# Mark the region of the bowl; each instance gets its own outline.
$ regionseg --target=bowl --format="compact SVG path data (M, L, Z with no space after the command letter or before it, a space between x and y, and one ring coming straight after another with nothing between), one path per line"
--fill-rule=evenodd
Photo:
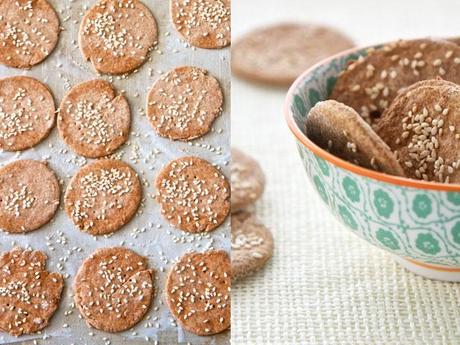
M460 185L428 182L388 175L361 167L341 159L320 148L305 135L306 119L310 110L317 102L327 99L335 84L337 77L350 61L366 55L368 47L345 51L320 62L303 73L289 89L285 104L285 116L289 127L296 140L298 151L309 179L322 200L336 217L355 234L372 244L391 253L397 262L414 273L433 279L460 282Z

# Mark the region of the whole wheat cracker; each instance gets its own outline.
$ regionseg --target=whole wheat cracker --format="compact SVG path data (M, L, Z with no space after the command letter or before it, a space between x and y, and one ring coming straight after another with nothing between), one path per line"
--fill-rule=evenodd
M320 147L341 158L350 162L366 168L383 172L391 175L404 176L404 171L391 149L358 114L357 112L350 107L334 100L327 100L316 104L310 111L306 120L306 133L309 138Z
M213 335L224 331L230 327L231 321L231 266L229 254L222 250L213 250L202 253L192 252L181 257L169 271L165 288L166 299L169 309L174 317L184 329L198 335Z
M54 49L57 44L60 32L59 19L57 13L49 2L45 0L2 0L0 3L0 64L23 69L28 69L44 60Z
M129 105L126 98L123 94L117 94L115 88L108 82L100 79L96 79L77 84L66 94L61 103L57 122L60 135L65 142L78 154L87 157L96 158L108 155L112 153L122 145L128 139L131 121L131 115Z
M46 270L47 255L43 252L38 250L26 250L16 247L9 251L2 253L0 259L0 330L8 333L14 336L36 333L44 329L49 323L51 318L56 311L59 305L64 284L64 279L61 274L55 272L51 273Z
M55 106L53 96L50 90L47 86L36 79L24 76L16 76L0 79L0 149L7 151L19 151L28 149L38 144L48 136L55 124Z
M367 56L350 63L346 69L339 76L334 87L330 98L346 104L354 109L371 125L375 125L384 111L388 108L400 89L404 88L418 81L439 77L460 84L460 47L450 41L432 39L403 40L387 44L380 48L371 50Z
M142 196L142 188L137 172L127 164L117 159L101 159L86 165L77 172L68 183L64 197L64 207L68 216L79 230L94 235L108 234L118 230L133 218L140 204Z
M147 60L148 54L157 42L158 34L156 22L148 7L138 0L101 0L94 4L88 11L82 19L79 32L79 44L83 57L91 62L97 72L109 74L122 74L131 72L139 67Z
M75 277L74 286L74 300L81 314L89 326L107 332L120 332L131 328L143 319L148 311L154 295L154 270L148 268L148 261L146 257L139 255L133 251L123 247L99 248L85 260L80 267Z
M49 222L53 217L57 211L60 199L60 188L58 180L54 172L48 167L46 163L34 160L17 160L0 168L0 229L10 233L23 233L38 229Z

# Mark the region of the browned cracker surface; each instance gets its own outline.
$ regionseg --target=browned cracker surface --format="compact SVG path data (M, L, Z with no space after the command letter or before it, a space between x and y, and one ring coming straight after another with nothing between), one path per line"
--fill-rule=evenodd
M444 80L429 80L419 82L401 91L383 115L376 128L377 133L396 153L407 176L413 178L439 182L454 183L460 183L460 116L460 86Z
M404 172L402 168L390 148L359 115L355 110L341 103L331 100L316 103L307 116L306 125L306 132L308 137L320 147L343 159L363 167L394 175L404 176Z
M368 122L374 125L385 109L387 109L399 90L421 80L432 79L438 77L460 84L460 47L451 42L441 40L425 39L416 39L390 43L381 48L370 52L368 56L350 64L339 76L330 98L339 101L352 107Z
M254 203L263 193L265 186L265 176L258 162L248 155L235 148L232 148L231 179L231 206L232 212L238 211Z
M284 23L258 29L248 33L238 40L232 48L232 70L235 74L253 81L271 84L289 85L303 72L309 67L327 57L339 52L353 47L353 42L342 33L330 27L309 24Z
M207 48L214 49L226 47L231 43L231 11L230 0L170 0L170 5L171 19L176 29L184 39L194 46L201 48Z
M129 165L121 161L112 159L101 159L87 165L82 168L73 176L68 185L64 196L65 210L67 214L79 230L95 235L107 234L118 230L133 218L141 201L142 190L138 175Z
M147 258L139 255L132 251L123 247L100 248L86 259L79 269L74 282L74 300L81 314L89 326L107 332L119 332L129 329L142 320L149 309L154 293L153 283L154 279L154 271L148 268Z
M266 262L272 257L274 249L274 244L273 237L269 229L257 221L254 215L244 211L232 214L232 250L231 254L232 274L232 279L240 279L253 273L265 265Z
M168 275L166 286L166 297L169 308L174 317L185 330L200 335L210 335L222 332L230 327L231 321L231 265L229 256L224 250L201 253L192 253L184 255L172 268Z
M47 57L53 50L57 44L60 30L59 23L59 19L55 11L48 1L44 0L0 0L0 63L11 67L22 68L28 68L39 63Z
M190 140L205 135L211 128L214 121L221 113L223 104L223 94L218 81L205 70L200 68L187 66L177 68L162 75L154 84L148 94L147 107L147 114L152 125L157 133L161 136L176 140Z
M169 162L156 177L155 182L157 193L157 200L161 206L161 212L170 224L179 229L189 232L195 233L213 230L223 223L230 211L230 186L226 178L220 171L207 161L193 156L187 156Z
M156 22L151 12L140 0L101 0L91 7L85 15L81 23L79 34L79 45L84 58L90 61L97 72L112 74L122 74L130 72L142 65L146 60L149 52L156 43L158 34Z
M0 257L0 330L15 336L34 333L44 329L57 309L61 298L61 294L64 284L64 280L61 274L46 272L46 262L47 258L46 254L40 251L24 250L17 247L10 251L2 253Z
M111 154L127 140L129 133L131 120L130 109L125 96L121 94L117 95L115 90L110 83L103 80L91 80L79 84L75 86L69 91L61 102L60 111L58 118L58 128L61 136L66 143L77 153L86 157L95 158Z
M44 163L33 160L18 160L8 164L0 169L0 228L6 232L15 233L23 233L37 229L50 221L56 212L59 204L60 190L58 180L54 172Z
M53 97L48 87L36 79L29 77L19 76L0 79L0 149L8 151L16 151L28 149L36 145L48 136L55 123L55 106Z

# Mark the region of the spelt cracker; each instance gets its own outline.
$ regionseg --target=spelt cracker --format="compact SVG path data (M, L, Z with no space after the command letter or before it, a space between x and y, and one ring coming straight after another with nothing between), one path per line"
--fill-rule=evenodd
M319 146L338 157L363 167L383 172L388 174L400 176L405 176L404 172L396 157L390 148L359 115L355 110L343 104L333 100L327 100L316 104L310 111L307 117L306 124L306 132L308 137Z

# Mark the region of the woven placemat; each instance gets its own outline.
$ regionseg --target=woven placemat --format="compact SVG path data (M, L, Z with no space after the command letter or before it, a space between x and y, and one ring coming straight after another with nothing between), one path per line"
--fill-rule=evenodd
M249 153L259 161L267 176L267 189L262 199L256 206L258 217L273 230L275 241L275 255L266 267L255 275L233 286L232 303L232 344L266 345L271 344L350 344L354 345L389 344L460 344L460 284L432 281L415 275L405 270L393 261L392 257L352 234L330 214L308 181L297 153L293 138L284 122L282 111L285 91L266 89L235 81L233 85L233 99L239 100L233 104L232 137L233 144Z

